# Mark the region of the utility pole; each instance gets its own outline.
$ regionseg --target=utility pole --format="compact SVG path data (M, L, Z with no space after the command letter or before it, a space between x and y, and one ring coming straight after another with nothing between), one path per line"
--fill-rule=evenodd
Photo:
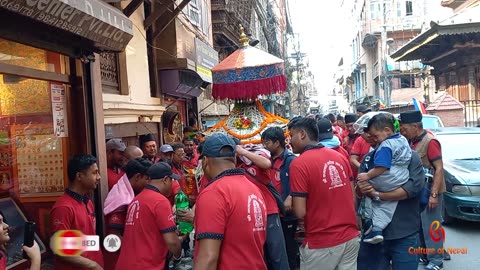
M381 56L382 54L381 63L382 67L381 68L381 75L383 84L384 96L384 97L387 107L390 107L391 103L391 99L390 86L388 75L388 68L387 57L388 53L387 46L387 38L388 40L387 31L387 0L383 0L383 24L381 36L382 44L382 49Z
M301 78L300 73L302 65L303 58L305 57L305 54L300 52L300 43L299 34L296 34L297 38L297 47L298 45L296 52L292 54L292 57L288 57L295 59L296 65L297 86L296 86L298 91L297 95L296 100L298 103L298 113L301 114L304 112L304 107L303 109L304 103L305 95L303 92L301 85ZM291 105L294 101L290 100L291 101L289 105L290 110L292 113L292 109Z

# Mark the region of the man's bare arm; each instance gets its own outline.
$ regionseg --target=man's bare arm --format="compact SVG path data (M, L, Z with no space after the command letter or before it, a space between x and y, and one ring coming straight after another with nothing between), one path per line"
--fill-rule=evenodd
M195 270L216 270L218 266L218 262L222 240L206 239L198 240L198 254L195 258L194 267Z

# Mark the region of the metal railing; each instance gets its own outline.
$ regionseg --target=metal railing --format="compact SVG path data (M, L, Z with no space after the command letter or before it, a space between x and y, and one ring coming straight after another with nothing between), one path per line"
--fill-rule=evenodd
M479 125L480 124L479 120L480 116L480 100L464 100L466 101L461 101L464 106L464 122L466 127L474 127Z

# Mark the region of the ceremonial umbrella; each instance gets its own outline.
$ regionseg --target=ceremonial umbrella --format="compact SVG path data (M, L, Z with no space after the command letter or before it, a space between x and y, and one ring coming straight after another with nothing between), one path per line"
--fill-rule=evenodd
M212 69L213 83L212 96L217 100L234 100L241 101L257 99L261 95L267 95L275 93L280 93L286 91L286 78L284 74L284 61L277 57L248 45L248 38L245 34L242 26L240 26L241 33L240 37L241 47L217 65Z

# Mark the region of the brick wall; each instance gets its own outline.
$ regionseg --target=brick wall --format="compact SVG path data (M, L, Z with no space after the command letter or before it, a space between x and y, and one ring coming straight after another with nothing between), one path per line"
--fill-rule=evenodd
M463 127L465 126L464 119L464 113L462 109L458 109L454 110L434 111L428 111L428 113L440 117L446 128L447 127Z

